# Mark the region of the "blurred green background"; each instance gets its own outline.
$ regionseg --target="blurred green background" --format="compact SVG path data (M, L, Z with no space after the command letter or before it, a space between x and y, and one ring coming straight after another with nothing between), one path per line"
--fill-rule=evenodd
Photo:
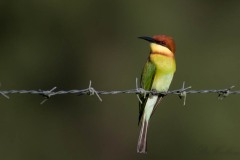
M179 89L184 81L195 89L221 89L236 85L236 89L240 89L240 76L239 72L240 62L240 2L231 0L225 1L180 1L158 0L144 1L130 0L126 1L96 0L73 0L65 1L45 0L41 1L33 0L18 1L10 0L0 0L0 74L1 90L18 89L50 89L56 85L58 90L79 89L87 88L90 80L96 90L121 90L135 88L135 78L140 76L141 71L149 52L149 44L136 38L139 36L161 34L171 35L175 39L177 46L176 58L177 62L177 71L170 89ZM187 105L183 107L182 102L176 95L167 96L155 113L151 121L148 137L148 155L141 155L136 153L136 148L139 129L137 125L138 115L138 101L135 95L120 94L122 95L102 95L103 102L99 102L96 96L79 96L67 95L53 97L43 105L39 104L44 97L33 95L10 95L10 100L0 97L0 160L40 160L113 159L157 159L172 160L225 159L232 160L240 158L240 107L239 95L232 95L221 101L217 99L217 94L192 94L187 96Z

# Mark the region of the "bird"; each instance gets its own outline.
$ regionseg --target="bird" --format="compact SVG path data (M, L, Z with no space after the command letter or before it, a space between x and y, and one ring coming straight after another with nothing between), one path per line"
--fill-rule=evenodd
M138 38L148 41L150 44L150 53L142 72L141 77L140 85L143 89L148 91L167 92L172 81L174 74L176 70L175 53L175 43L172 37L165 35L156 35L151 37L147 36L142 36ZM164 96L165 95L142 94L138 96L140 97L139 107L139 119L138 123L140 126L140 130L137 147L137 153L147 153L147 133L150 119L154 111Z

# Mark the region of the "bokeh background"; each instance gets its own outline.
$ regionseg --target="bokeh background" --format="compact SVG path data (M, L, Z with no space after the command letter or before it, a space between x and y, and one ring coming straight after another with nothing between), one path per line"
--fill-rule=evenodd
M18 1L10 0L0 0L0 74L1 90L18 89L50 89L56 86L58 90L79 89L87 88L90 80L96 90L122 90L135 88L135 78L140 76L141 71L149 53L149 45L136 37L146 35L165 34L173 36L177 45L177 71L170 89L179 89L184 81L195 89L221 89L236 85L236 89L240 89L240 76L239 72L240 62L240 2L231 0L225 1L193 1L189 0L181 1L158 0L144 1L130 0L126 1L118 0L113 1L109 0L73 0L65 1L45 0L41 1L33 0ZM184 108L182 101L175 95L170 95L166 97L152 118L148 136L148 155L141 155L136 153L136 148L139 129L137 125L138 115L138 101L135 95L120 94L122 95L102 95L103 102L99 102L96 96L79 96L67 95L53 97L40 106L43 97L36 95L10 95L10 100L0 97L0 159L5 160L50 160L54 159L63 160L90 159L155 159L174 160L223 159L234 160L240 158L240 95L232 95L221 101L217 99L217 94L192 94L187 96L187 104Z

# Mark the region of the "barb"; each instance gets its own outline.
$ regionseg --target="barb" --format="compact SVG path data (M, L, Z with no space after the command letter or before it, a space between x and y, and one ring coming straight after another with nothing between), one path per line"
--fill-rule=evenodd
M136 78L136 90L142 94L144 94L144 99L146 96L146 91L143 89L138 87L138 78ZM140 97L139 98L139 94L136 94L137 97L140 103L142 104L142 101Z
M1 95L8 99L10 99L10 97L5 94L1 92L0 93ZM0 81L0 83L0 88L2 85Z
M53 87L51 90L47 91L42 91L44 92L39 95L45 96L44 97L45 99L39 104L41 104L45 103L53 94L54 96L54 92L53 91L58 87Z
M230 90L234 88L236 86L232 86L230 87L228 88L230 89L225 89L224 91L220 91L218 95L218 99L222 100L229 95Z
M180 99L184 98L183 103L184 107L186 104L187 92L185 91L191 88L191 86L190 86L186 88L185 87L185 82L184 80L181 91L179 95Z
M98 93L91 85L91 79L89 85L88 91L89 89L89 93L88 93L90 96L96 94L96 95L101 102L102 102L102 100Z
M96 95L101 102L102 98L98 95L102 95L129 94L136 94L138 97L138 99L141 103L141 101L138 95L145 95L149 94L156 95L166 95L173 94L177 95L182 99L183 97L183 105L187 104L186 103L186 98L187 94L208 94L212 93L213 94L217 94L219 100L220 99L221 100L226 97L233 94L240 94L240 90L231 90L235 87L233 86L232 86L226 89L220 89L200 90L188 90L192 87L191 86L185 88L185 81L183 84L181 88L176 90L172 90L167 92L148 91L138 87L138 79L136 79L136 87L135 89L123 90L105 91L101 90L95 90L92 86L92 82L90 81L88 88L84 89L63 90L56 91L56 87L54 87L50 90L0 90L0 97L1 95L4 97L8 99L9 99L9 94L28 94L39 95L44 96L45 99L41 102L41 104L45 103L49 98L54 96L59 95L71 94L80 96L81 95Z

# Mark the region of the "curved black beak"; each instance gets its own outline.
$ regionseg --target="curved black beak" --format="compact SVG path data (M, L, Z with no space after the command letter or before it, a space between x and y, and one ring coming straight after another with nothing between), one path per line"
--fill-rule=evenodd
M139 38L147 41L152 43L156 43L156 42L153 38L145 36L140 36L142 37L137 37Z

